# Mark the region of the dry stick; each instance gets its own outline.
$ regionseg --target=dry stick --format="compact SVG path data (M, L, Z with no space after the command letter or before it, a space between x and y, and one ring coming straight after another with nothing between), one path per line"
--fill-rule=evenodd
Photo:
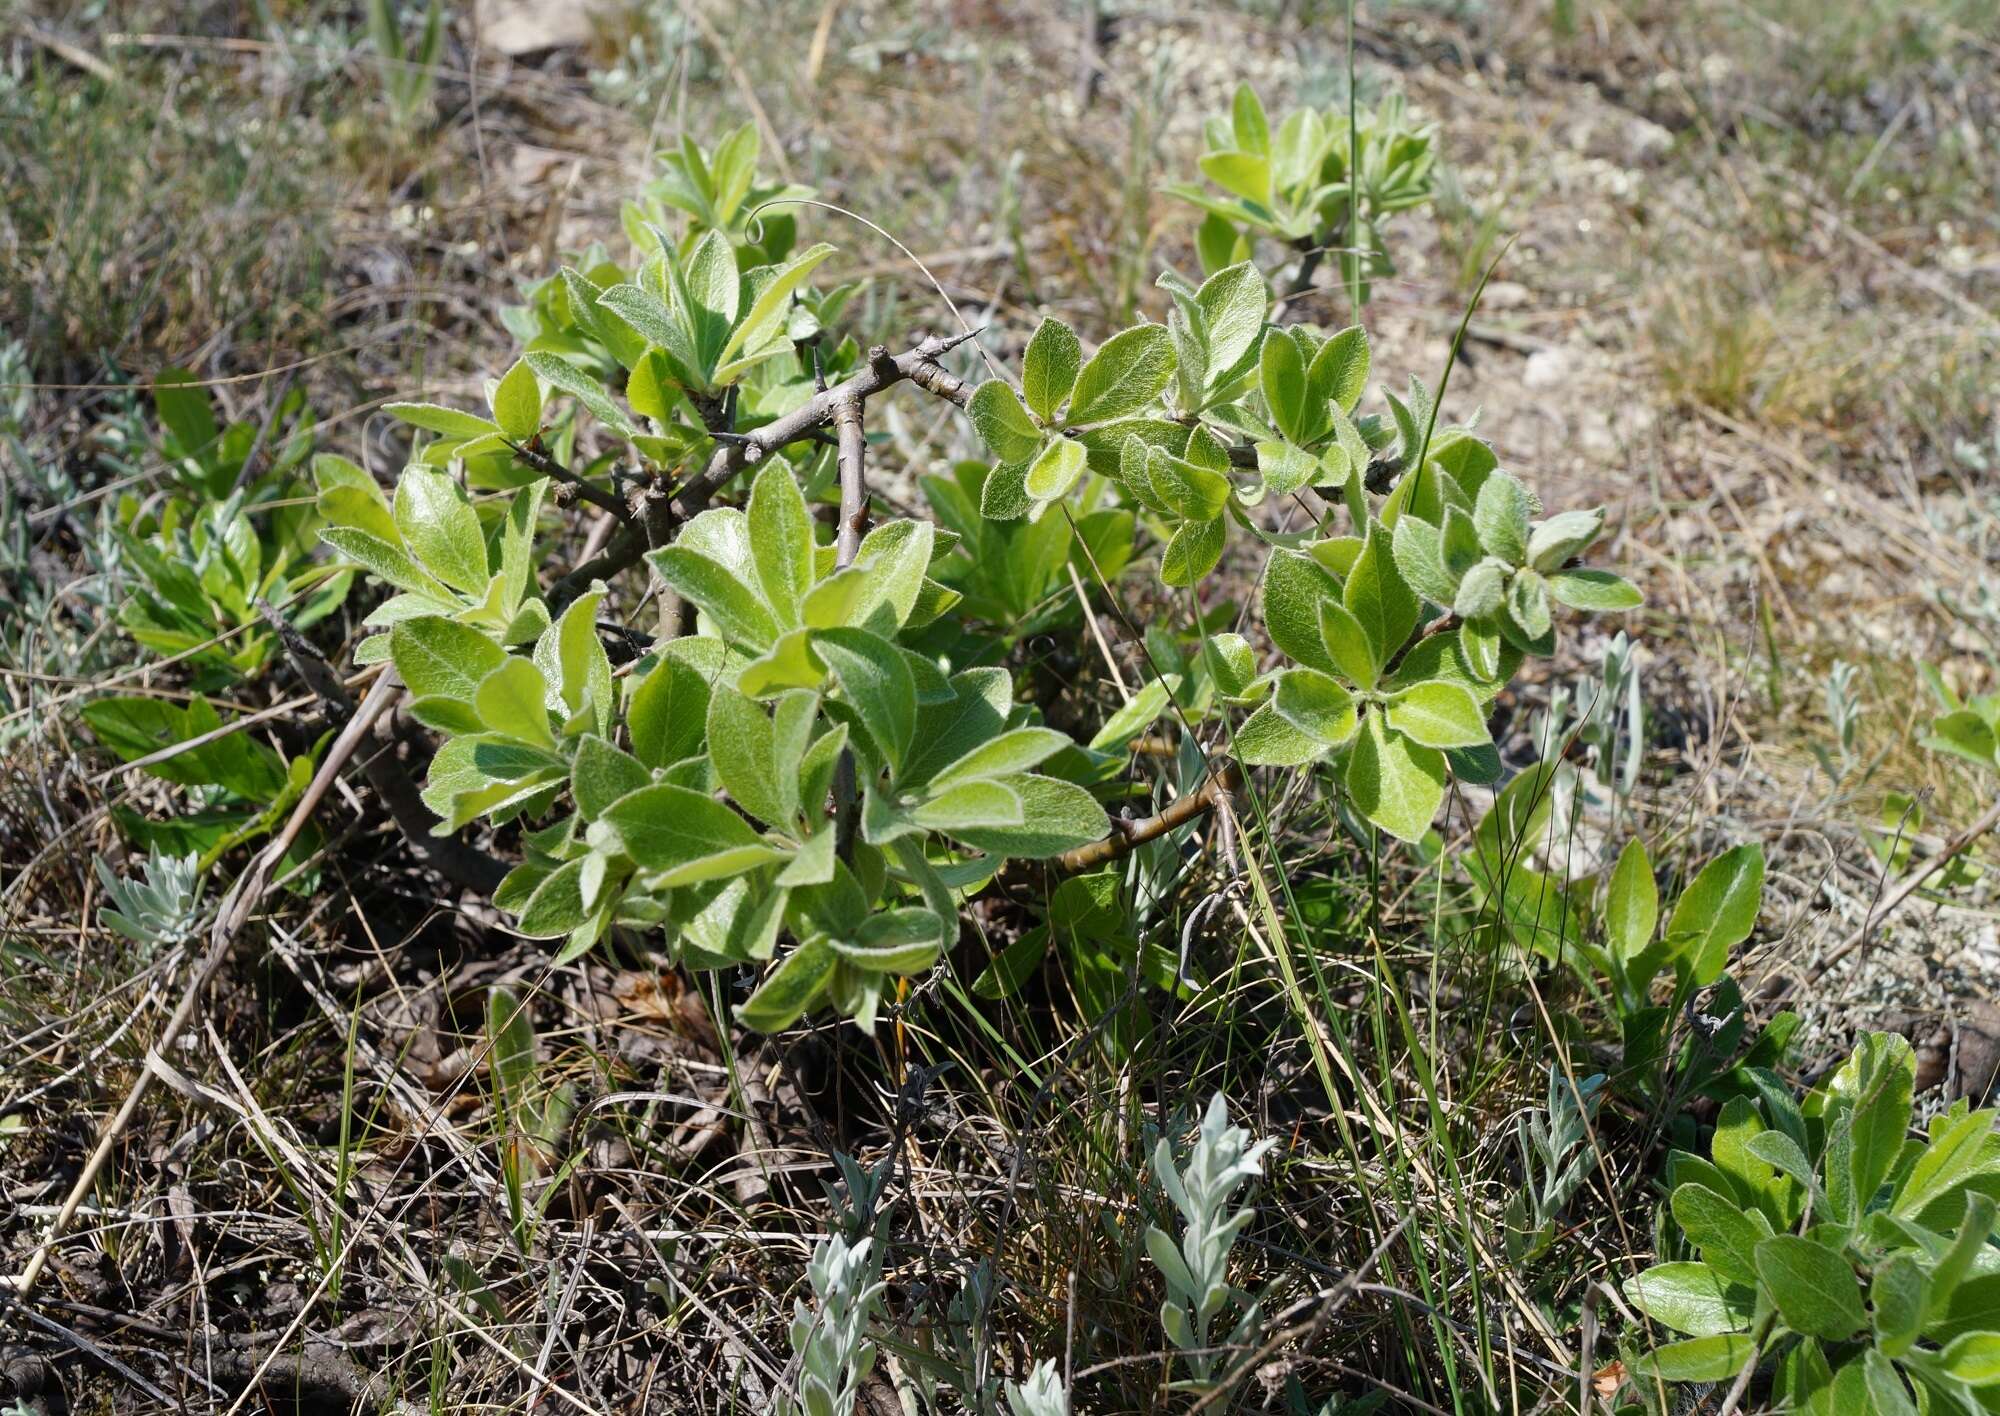
M833 417L838 439L838 462L840 495L839 520L836 532L836 568L850 566L857 555L868 521L868 495L865 482L865 442L862 400L854 397L835 406Z
M394 699L401 682L390 672L377 680L360 707L336 740L284 827L236 882L220 905L207 952L165 1028L149 1050L152 1055L162 1055L171 1049L227 956L233 943L268 889L273 871L297 838L340 771ZM52 1251L90 1191L117 1140L135 1116L154 1072L142 1067L117 1113L107 1124L43 1241L11 1285L16 1300L27 1301Z
M1234 760L1225 758L1211 767L1209 775L1199 790L1177 798L1156 815L1137 821L1113 820L1114 832L1099 840L1070 850L1055 858L1056 868L1065 873L1078 873L1126 856L1133 850L1195 820L1227 802L1242 785L1240 772Z
M514 454L534 470L573 489L577 496L607 512L622 522L632 522L632 512L617 496L589 481L543 450L530 443L519 443L507 439L507 445Z
M2000 799L1996 799L1992 806L1978 819L1949 838L1938 852L1910 871L1876 905L1872 906L1856 934L1816 966L1807 982L1817 980L1843 959L1866 945L1876 927L1898 908L1934 874L1960 855L1979 839L2000 826Z

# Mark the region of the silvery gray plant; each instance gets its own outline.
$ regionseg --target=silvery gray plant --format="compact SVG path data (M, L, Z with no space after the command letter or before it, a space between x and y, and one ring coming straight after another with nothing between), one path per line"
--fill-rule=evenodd
M1517 1120L1517 1138L1524 1181L1506 1208L1508 1258L1518 1262L1541 1255L1553 1241L1558 1219L1585 1179L1597 1156L1594 1146L1588 1144L1606 1077L1596 1073L1573 1082L1554 1064L1548 1068L1548 1100L1545 1108L1531 1110Z
M852 1416L860 1383L873 1367L877 1349L868 1336L883 1290L880 1248L872 1238L852 1244L838 1234L822 1240L815 1249L807 1274L816 1300L813 1308L798 1300L788 1334L799 1370L795 1396L781 1391L775 1409L779 1416Z
M1070 1416L1068 1394L1057 1371L1057 1365L1052 1358L1036 1364L1023 1383L1007 1383L1007 1398L1011 1416Z
M1224 1099L1219 1092L1211 1099L1185 1164L1177 1166L1171 1141L1162 1136L1151 1157L1154 1174L1183 1218L1184 1228L1179 1245L1157 1226L1147 1226L1146 1251L1164 1276L1169 1294L1159 1313L1168 1338L1185 1354L1197 1387L1210 1387L1221 1364L1210 1340L1216 1318L1228 1307L1242 1309L1228 1341L1233 1345L1247 1342L1259 1323L1255 1299L1228 1284L1227 1267L1232 1246L1253 1215L1252 1207L1229 1208L1242 1185L1261 1176L1261 1159L1276 1143L1273 1139L1252 1143L1247 1129L1230 1125Z
M113 872L102 856L94 858L94 867L111 906L101 910L102 922L140 945L155 949L179 944L197 932L199 925L200 873L197 854L192 853L180 858L160 854L139 858L134 864L135 878L123 878Z

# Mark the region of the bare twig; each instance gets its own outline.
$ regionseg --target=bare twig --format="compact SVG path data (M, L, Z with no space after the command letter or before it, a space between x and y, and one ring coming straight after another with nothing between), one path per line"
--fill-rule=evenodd
M973 335L947 336L930 336L905 353L892 355L882 345L871 349L867 365L844 381L822 390L796 410L746 434L718 436L716 449L704 471L689 480L671 499L672 525L682 524L706 508L715 495L739 473L793 442L822 437L824 428L834 424L836 409L851 403L858 406L869 397L904 380L961 407L970 400L971 386L945 369L939 360ZM648 548L646 536L629 525L601 555L561 577L546 594L551 613L559 613L595 580L610 578L639 563Z
M674 498L675 511L685 520L706 507L715 494L735 476L773 452L833 423L836 409L846 403L864 400L904 380L962 407L971 398L971 386L942 367L941 358L973 336L969 333L955 336L930 336L903 354L891 355L880 345L870 351L867 365L850 377L811 398L799 408L737 439L720 443L703 473L692 479Z
M862 402L856 397L838 404L833 414L838 440L838 460L840 493L839 520L836 532L836 567L852 565L868 523L868 493L865 480L865 443Z
M576 495L627 523L634 519L631 510L614 494L590 482L538 447L509 440L506 444L518 458L534 470L575 490Z
M1108 836L1065 853L1055 858L1056 868L1065 873L1078 873L1120 858L1137 848L1197 819L1220 806L1241 787L1241 775L1233 759L1224 759L1213 766L1207 779L1198 790L1176 799L1157 815L1137 821L1114 820L1114 831Z

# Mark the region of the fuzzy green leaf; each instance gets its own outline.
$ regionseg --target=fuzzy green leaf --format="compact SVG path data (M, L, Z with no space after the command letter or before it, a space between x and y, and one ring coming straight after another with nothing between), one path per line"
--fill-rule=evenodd
M1125 330L1105 342L1079 373L1071 400L1069 420L1074 423L1097 423L1134 414L1146 408L1162 392L1173 375L1174 361L1171 341L1164 326L1148 324Z
M1429 828L1444 797L1446 770L1442 753L1415 743L1388 727L1381 712L1365 714L1362 729L1349 752L1346 783L1350 796L1363 815L1392 835L1409 842L1418 842Z
M1073 330L1060 319L1045 318L1029 342L1023 357L1022 374L1023 393L1029 408L1044 424L1053 423L1062 405L1075 386L1081 365L1081 346Z

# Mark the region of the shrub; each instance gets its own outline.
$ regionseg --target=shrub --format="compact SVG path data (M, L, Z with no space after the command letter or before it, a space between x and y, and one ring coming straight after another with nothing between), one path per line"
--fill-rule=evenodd
M925 339L902 355L830 338L842 295L810 286L832 247L803 249L742 203L758 189L747 128L707 155L685 146L671 185L630 219L642 236L632 269L602 260L537 287L515 327L534 331L520 360L489 386L489 416L418 401L389 406L424 437L390 499L347 463L317 463L325 542L397 592L372 615L360 662L394 661L419 719L443 735L424 796L448 833L478 818L526 823L525 858L495 895L526 934L563 939L558 958L575 957L617 926L660 931L673 957L697 969L776 960L738 1016L773 1031L828 1003L868 1028L901 977L924 972L957 937L957 901L1016 860L1056 861L1059 869L1116 857L1147 833L1111 835L1099 789L1128 739L1170 708L1252 710L1228 739L1244 764L1297 766L1331 757L1361 818L1405 841L1422 838L1442 803L1448 771L1486 782L1499 774L1485 711L1525 655L1552 652L1555 607L1628 609L1639 596L1617 576L1573 564L1601 531L1601 511L1549 517L1470 429L1440 424L1434 395L1416 379L1384 417L1359 412L1371 365L1366 333L1272 325L1265 277L1243 260L1195 285L1166 274L1171 319L1117 332L1090 355L1062 321L1045 320L1025 348L1020 389L998 378L970 388L945 362L966 337ZM1197 625L1188 674L1154 683L1087 747L1049 726L993 655L979 615L1020 611L1061 561L1034 529L1055 521L1123 561L1135 535L1158 547L1161 582L1189 590L1216 569L1232 524L1272 547L1263 578L1264 628L1288 662L1260 675L1250 642ZM869 401L903 382L964 408L995 464L928 488L963 530L908 517L871 524L866 418ZM583 498L623 523L607 553L541 590L537 546L552 485L557 504ZM669 609L636 663L616 671L596 624L613 576L643 560ZM1313 486L1331 506L1307 534L1273 532L1252 513ZM838 505L832 537L818 534L815 499ZM669 207L688 218L678 235L649 218ZM713 504L747 479L742 506Z

